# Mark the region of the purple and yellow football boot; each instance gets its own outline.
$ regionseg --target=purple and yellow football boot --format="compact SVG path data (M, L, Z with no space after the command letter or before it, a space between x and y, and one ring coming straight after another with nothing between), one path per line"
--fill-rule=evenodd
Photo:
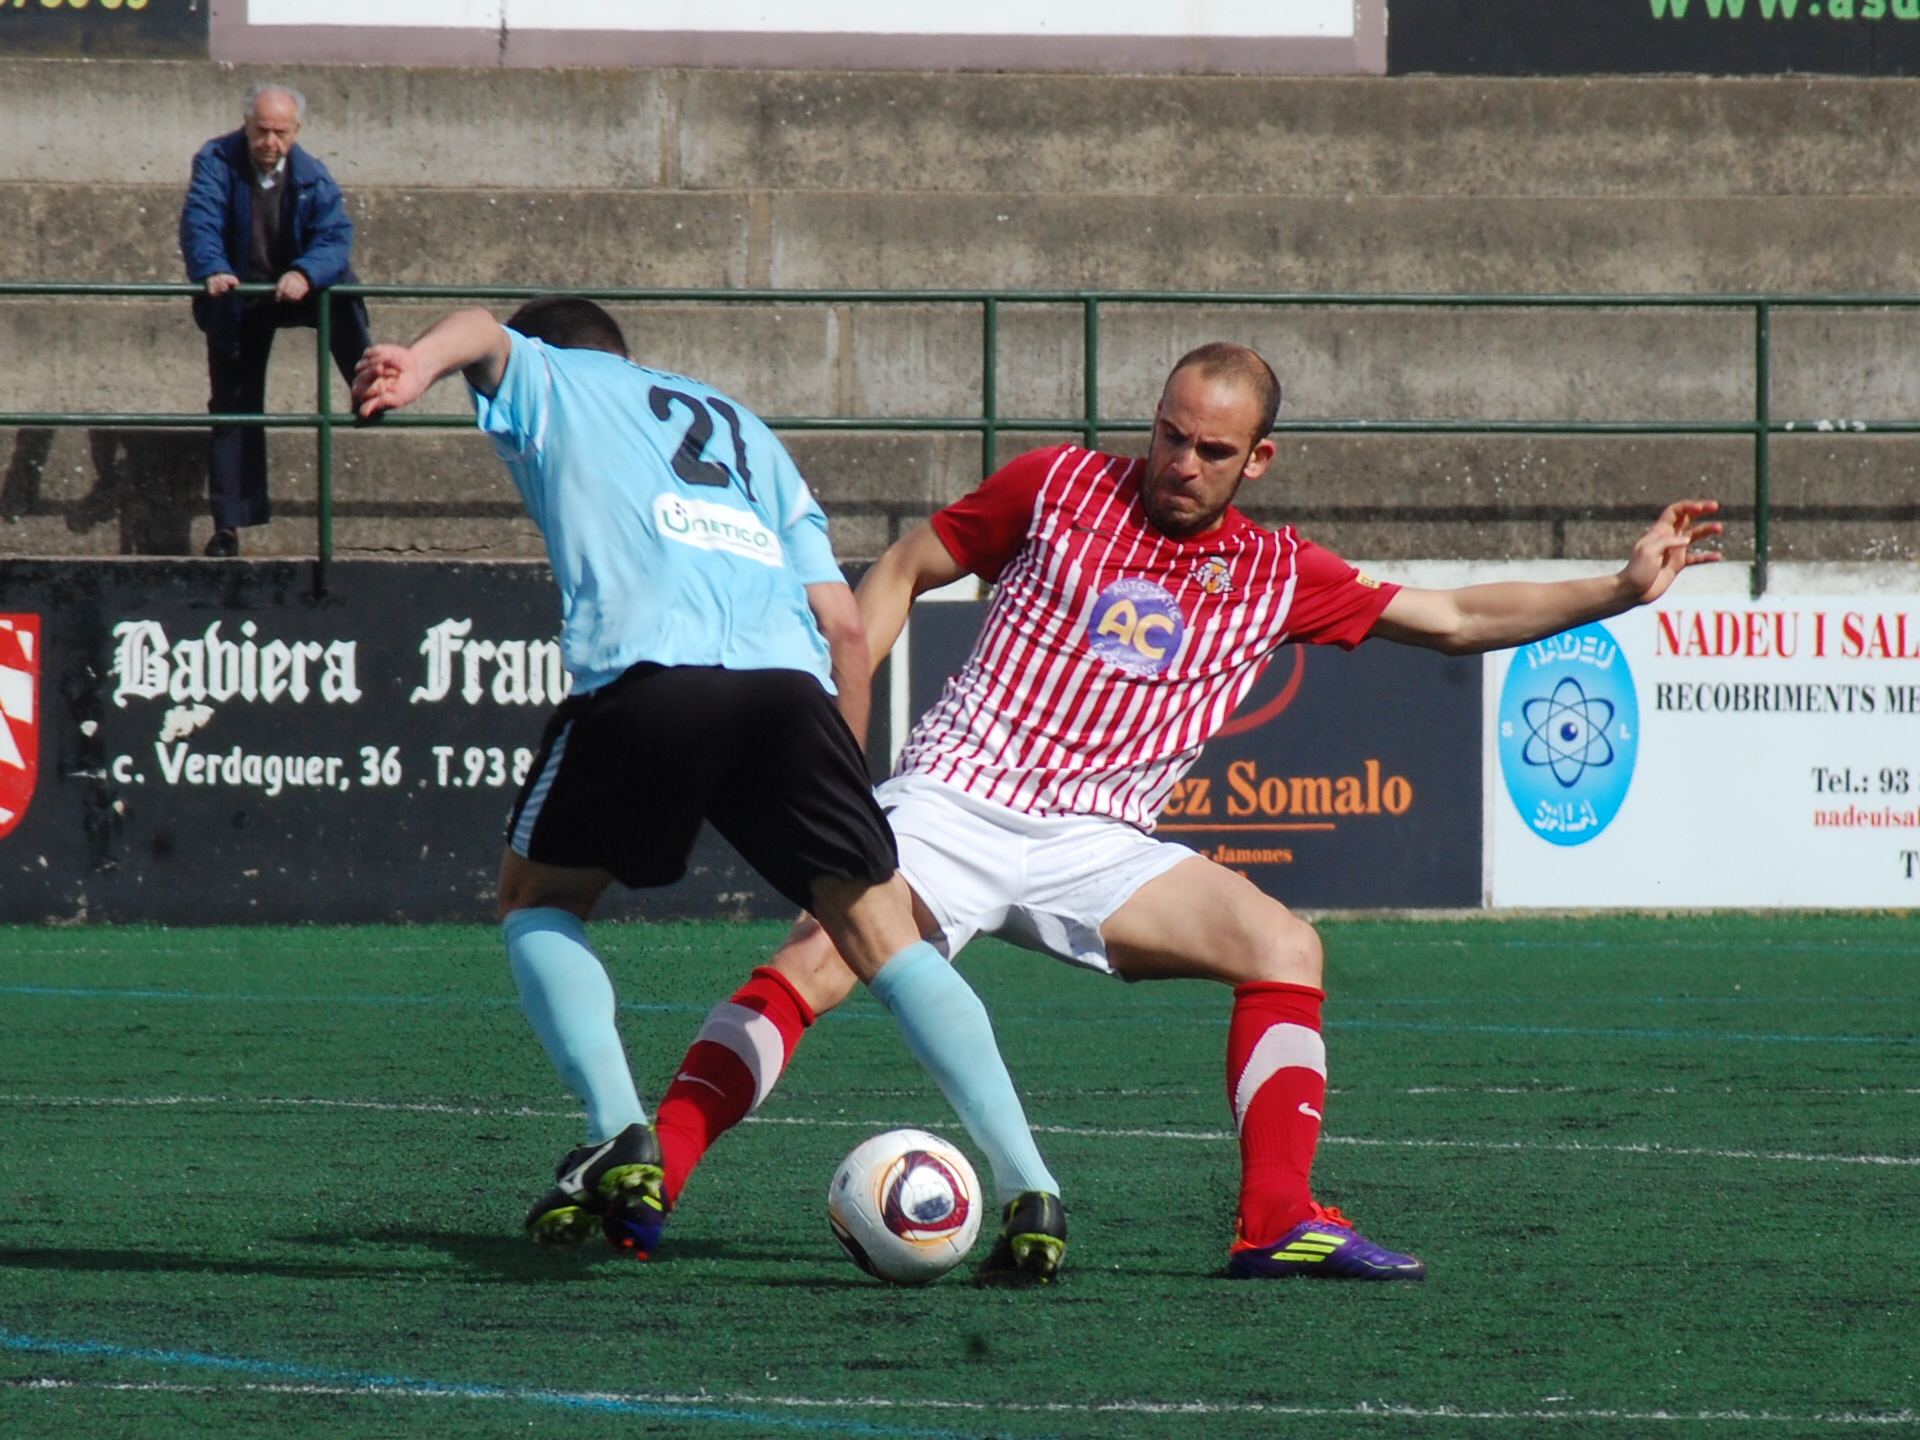
M1424 1280L1425 1264L1415 1257L1393 1252L1367 1239L1336 1208L1314 1205L1312 1215L1270 1244L1256 1245L1238 1239L1229 1251L1228 1274L1235 1279L1268 1279L1295 1276L1353 1280Z
M543 1245L578 1245L598 1230L614 1248L640 1259L647 1259L659 1245L667 1209L663 1186L664 1173L658 1139L652 1127L635 1123L608 1140L572 1150L559 1162L554 1186L530 1209L524 1225L531 1239Z

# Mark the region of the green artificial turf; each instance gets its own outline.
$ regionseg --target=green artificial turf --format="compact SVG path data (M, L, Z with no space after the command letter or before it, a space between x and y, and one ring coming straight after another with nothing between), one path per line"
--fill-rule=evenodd
M1128 987L990 943L966 956L1072 1212L1070 1274L1047 1293L976 1292L959 1272L919 1292L883 1289L840 1259L824 1224L823 1191L839 1156L871 1131L910 1123L965 1137L864 995L818 1024L761 1116L718 1145L673 1217L664 1254L643 1267L606 1252L545 1254L520 1239L519 1219L580 1127L519 1014L494 932L484 929L0 930L0 1434L15 1436L461 1435L1467 1436L1920 1433L1920 926L1893 916L1328 924L1330 1094L1317 1188L1378 1239L1429 1261L1426 1285L1243 1284L1221 1278L1238 1170L1220 1070L1228 995L1197 982ZM702 1017L778 939L777 926L598 926L645 1096L655 1100Z

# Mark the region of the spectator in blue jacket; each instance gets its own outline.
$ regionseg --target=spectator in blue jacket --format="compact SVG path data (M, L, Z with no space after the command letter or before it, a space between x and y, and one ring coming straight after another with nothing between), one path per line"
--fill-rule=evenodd
M305 97L283 86L257 83L246 92L243 128L205 143L197 154L180 224L180 242L188 277L206 291L194 300L194 319L207 336L211 414L259 413L264 409L267 366L276 330L317 325L319 292L338 282L356 282L348 261L354 232L339 188L323 164L295 143L305 114ZM214 426L209 457L209 497L214 529L204 553L228 558L238 554L238 529L269 521L265 430L256 426ZM359 358L372 342L363 301L332 300L331 349L334 361L349 382ZM272 296L230 295L242 281L273 283Z

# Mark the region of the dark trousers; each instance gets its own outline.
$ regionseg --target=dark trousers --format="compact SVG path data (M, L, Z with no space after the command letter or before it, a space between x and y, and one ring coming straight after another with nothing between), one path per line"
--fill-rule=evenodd
M301 301L292 305L270 301L244 309L238 332L207 336L210 383L210 414L260 413L264 410L267 366L277 329L317 327L318 291ZM209 502L215 529L233 529L267 523L271 519L268 492L266 430L260 426L213 426L209 457ZM332 297L330 348L335 364L349 381L364 350L372 343L365 305L359 298Z

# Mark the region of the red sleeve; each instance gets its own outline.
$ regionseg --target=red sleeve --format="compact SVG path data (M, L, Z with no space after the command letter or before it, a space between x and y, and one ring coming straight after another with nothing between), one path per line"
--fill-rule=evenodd
M1349 651L1365 640L1381 613L1400 587L1371 579L1333 553L1303 540L1296 557L1297 584L1288 618L1288 639L1296 643L1335 644Z
M1038 493L1063 446L1022 455L993 474L974 491L933 515L929 524L957 563L991 584L1026 543Z

